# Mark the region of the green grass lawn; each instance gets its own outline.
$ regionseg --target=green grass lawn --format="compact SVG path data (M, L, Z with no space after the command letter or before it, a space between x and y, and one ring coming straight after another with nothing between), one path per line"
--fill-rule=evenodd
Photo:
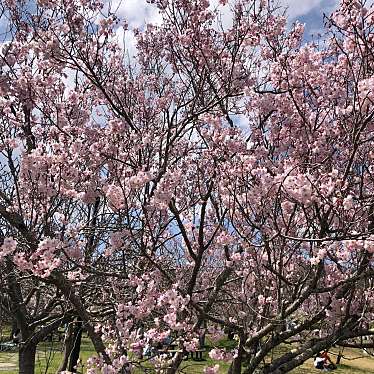
M62 350L61 343L55 342L44 342L40 344L39 343L36 360L36 367L35 374L45 374L56 373L62 358ZM1 369L2 364L13 364L16 368L18 364L18 352L0 352L0 374L14 374L18 373L18 369L7 370ZM80 356L84 364L89 357L95 355L95 351L90 340L86 337L82 338L81 352Z
M58 368L62 357L61 347L61 343L56 343L45 342L38 345L38 349L35 374L55 374ZM358 359L352 359L361 355L357 350L349 349L344 352L348 359L343 359L338 369L333 372L337 374L374 374L374 358L370 357L362 357ZM209 358L208 352L204 352L203 357L203 361L195 361L191 359L182 363L181 368L181 372L188 374L201 374L206 366L212 366L218 363ZM17 366L18 360L18 356L17 352L0 352L0 374L14 374L18 373ZM81 355L81 359L85 365L87 358L95 354L92 344L88 338L84 337L82 340ZM314 369L312 360L308 360L304 365L292 371L293 374L306 374L321 373L321 371ZM220 374L226 373L230 363L219 363L220 367ZM234 343L226 340L219 342L219 346L228 348ZM284 346L279 352L275 352L274 356L287 350L290 347ZM13 365L13 368L1 369L2 365ZM141 374L144 370L136 369L135 374ZM85 366L78 371L85 373Z

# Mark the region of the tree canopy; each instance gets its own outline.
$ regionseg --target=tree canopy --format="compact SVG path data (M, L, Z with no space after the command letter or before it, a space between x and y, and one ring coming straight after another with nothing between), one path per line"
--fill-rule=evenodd
M337 10L325 19L325 36L305 43L303 24L288 25L283 10L272 1L239 0L213 5L207 0L153 0L162 21L131 31L110 5L94 0L6 0L1 3L2 17L7 23L0 59L0 150L1 308L14 318L21 331L20 374L33 374L36 346L49 332L79 316L99 356L91 358L89 373L128 373L150 360L137 358L147 342L158 343L170 336L179 347L171 358L152 357L153 366L176 374L183 359L183 350L197 350L202 328L213 338L231 330L238 336L235 350L212 349L210 357L231 362L229 373L287 373L323 349L369 334L373 319L374 187L374 8L359 0L342 0ZM300 343L297 348L264 365L264 358L275 348L289 340ZM134 56L130 55L122 33L133 33L136 45ZM217 373L217 367L207 367L204 373Z

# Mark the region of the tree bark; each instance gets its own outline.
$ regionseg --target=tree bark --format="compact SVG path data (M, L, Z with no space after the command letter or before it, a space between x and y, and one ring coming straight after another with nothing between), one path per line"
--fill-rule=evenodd
M16 334L18 329L17 320L13 318L12 319L12 327L10 333L9 340L13 341L14 337Z
M19 374L34 374L35 368L36 348L38 347L34 344L29 344L20 348L19 355Z
M242 366L243 356L245 352L244 349L242 342L243 344L242 340L239 344L238 349L237 355L233 360L229 368L228 373L229 374L241 374L242 370Z
M94 346L97 353L102 355L104 362L111 365L111 360L109 356L106 352L104 343L101 338L99 334L96 333L94 327L90 321L89 315L82 302L78 295L75 294L72 284L61 274L55 271L54 276L48 279L59 288L65 296L67 300L69 300L79 316L85 324L85 328Z
M339 353L336 360L336 365L339 365L341 361L342 356L341 353Z
M74 330L73 347L71 352L68 370L69 371L74 373L77 372L77 366L80 353L81 346L82 330L82 321L79 317L78 320L75 326Z
M68 365L69 359L73 346L73 335L74 337L73 331L73 327L72 323L69 323L66 332L64 342L64 349L63 358L61 363L57 371L57 373L61 373L61 372L66 370Z

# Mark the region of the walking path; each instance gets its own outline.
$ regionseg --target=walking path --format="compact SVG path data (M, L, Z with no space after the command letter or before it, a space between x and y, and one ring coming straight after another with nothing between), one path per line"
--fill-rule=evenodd
M0 371L6 371L17 370L17 365L14 363L0 363Z
M13 354L11 354L7 353L2 356L0 353L0 372L3 371L15 371L18 369L17 360L17 353Z

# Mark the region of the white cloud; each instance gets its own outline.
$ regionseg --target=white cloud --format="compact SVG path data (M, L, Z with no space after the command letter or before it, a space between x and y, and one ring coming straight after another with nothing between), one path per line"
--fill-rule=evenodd
M121 48L125 53L125 58L127 59L128 58L131 62L135 56L137 52L136 43L136 41L133 30L124 30L122 26L116 30L116 37L119 44Z
M339 1L337 0L281 0L280 3L283 6L287 7L287 13L290 18L294 19L300 16L303 16L313 11L317 12L322 16L323 12L329 12L333 8L337 6Z
M156 7L145 0L112 0L107 2L107 5L110 5L112 11L116 11L117 15L123 20L127 21L129 26L129 30L125 32L121 26L116 31L116 36L121 46L125 51L127 56L131 61L136 53L135 38L132 29L137 28L142 29L147 23L160 24L163 19ZM287 13L290 24L296 19L308 15L312 15L312 17L308 17L307 22L310 30L321 31L323 13L330 13L338 4L340 0L279 0L280 5L287 8ZM221 10L221 20L223 28L226 29L232 25L232 15L230 11L230 3L234 0L230 0L226 6L221 5L218 0L210 0L210 7L213 9L217 7Z
M111 10L114 11L116 10L119 17L127 20L130 29L135 28L142 28L146 23L161 24L162 18L157 8L145 0L112 0L106 4L111 4ZM284 7L287 7L287 13L290 20L291 21L299 17L304 16L312 12L320 15L321 19L323 12L328 13L338 6L339 0L279 0L279 4ZM223 7L220 5L218 0L210 0L210 7L214 8L218 6L222 12L222 21L224 28L228 28L232 24L231 15L229 9L229 4Z
M146 23L159 24L161 21L161 17L156 7L146 2L146 0L115 0L111 2L112 10L118 9L117 15L121 18L126 20L129 24L129 28L139 28L143 27Z
M214 9L218 8L221 14L220 18L221 26L222 26L224 30L226 30L232 26L232 14L230 10L230 6L229 3L223 6L219 3L219 0L210 0L210 9Z

